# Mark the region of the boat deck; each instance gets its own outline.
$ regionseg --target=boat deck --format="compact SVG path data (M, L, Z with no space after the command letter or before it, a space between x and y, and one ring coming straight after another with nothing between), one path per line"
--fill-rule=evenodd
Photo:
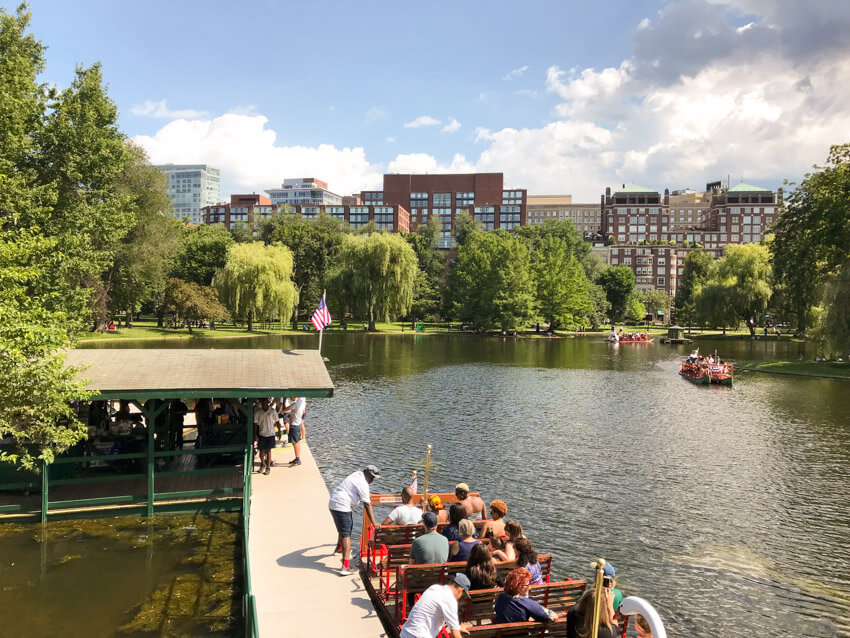
M386 636L384 629L358 573L342 578L335 572L341 566L339 555L333 554L337 533L327 507L329 494L307 443L302 443L302 466L288 467L293 455L291 447L273 449L274 464L269 475L253 474L249 543L252 590L256 600L259 635L265 638L284 636L290 638L343 635L350 638Z

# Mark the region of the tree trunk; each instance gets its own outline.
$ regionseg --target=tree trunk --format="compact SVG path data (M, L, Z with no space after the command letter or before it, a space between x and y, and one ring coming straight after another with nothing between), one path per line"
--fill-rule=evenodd
M297 331L298 327L298 307L297 305L293 308L292 323L292 329Z
M158 328L162 328L164 324L164 316L165 312L164 307L162 307L158 309L157 314L157 326Z
M247 331L252 333L253 329L253 320L252 313L249 311L247 314Z

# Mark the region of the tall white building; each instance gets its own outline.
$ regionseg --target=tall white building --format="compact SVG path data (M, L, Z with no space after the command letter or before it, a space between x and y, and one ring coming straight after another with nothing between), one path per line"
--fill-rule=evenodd
M272 205L342 205L342 197L329 191L327 183L314 178L295 178L291 179L285 179L280 189L271 189L264 191L269 195Z
M179 219L188 218L192 224L199 224L203 223L201 208L218 203L221 199L220 176L220 170L207 165L188 165L167 164L155 166L168 177L168 194L173 206L175 217Z

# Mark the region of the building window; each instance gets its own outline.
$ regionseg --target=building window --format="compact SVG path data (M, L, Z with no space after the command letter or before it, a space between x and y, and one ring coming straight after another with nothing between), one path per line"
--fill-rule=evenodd
M442 207L451 206L452 202L451 201L452 195L449 191L448 193L442 192L444 193L433 193L432 198L432 205L435 207Z
M665 277L657 277L657 286L664 286L665 284Z

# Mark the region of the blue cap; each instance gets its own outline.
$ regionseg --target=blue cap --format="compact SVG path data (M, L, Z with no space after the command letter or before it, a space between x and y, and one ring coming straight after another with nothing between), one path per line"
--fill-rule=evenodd
M612 578L616 578L616 572L614 566L607 562L603 569L603 574L608 577Z
M459 572L453 575L453 583L462 588L467 596L469 595L469 589L471 586L471 582L467 576L463 572Z
M426 528L430 529L436 527L438 523L438 519L435 513L428 511L430 512L425 512L422 516L422 522Z

